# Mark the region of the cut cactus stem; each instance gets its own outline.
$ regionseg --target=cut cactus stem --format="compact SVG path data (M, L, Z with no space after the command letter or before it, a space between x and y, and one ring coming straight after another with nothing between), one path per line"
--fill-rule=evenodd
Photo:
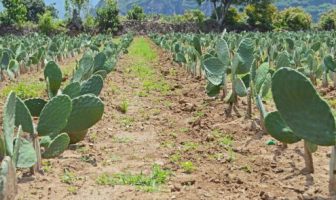
M312 154L309 149L308 145L309 145L307 141L304 141L304 155L305 165L306 167L304 171L309 174L314 173L314 168Z
M41 172L42 170L42 162L41 151L39 139L37 135L35 137L34 135L33 141L33 145L36 152L37 161L35 165L36 166L33 166L32 174L33 173L34 174L37 172Z
M330 199L332 200L336 200L336 146L333 146L332 149L330 161L329 178L329 187Z

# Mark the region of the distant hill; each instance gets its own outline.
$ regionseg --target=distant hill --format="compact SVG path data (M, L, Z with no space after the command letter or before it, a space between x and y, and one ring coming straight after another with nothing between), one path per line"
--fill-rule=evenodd
M204 4L200 7L198 5L194 0L117 0L120 8L121 13L124 14L134 5L139 5L143 7L146 13L156 13L170 15L176 14L180 14L184 13L187 9L195 9L199 8L203 10L206 14L210 14L212 9L212 5L208 3ZM290 7L297 6L304 8L308 12L312 14L314 20L317 21L320 15L324 12L336 6L336 0L275 0L275 3L280 10ZM59 17L63 18L65 14L65 0L45 0L46 4L49 5L55 3L56 8L59 12ZM90 0L90 4L89 8L98 8L104 5L104 0ZM0 11L2 7L0 3Z

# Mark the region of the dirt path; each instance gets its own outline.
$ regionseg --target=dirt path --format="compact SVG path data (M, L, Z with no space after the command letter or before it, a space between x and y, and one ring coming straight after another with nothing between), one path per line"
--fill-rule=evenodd
M302 145L293 145L283 152L280 145L265 145L271 138L260 133L260 129L250 131L251 121L241 118L224 119L224 105L221 101L208 98L204 93L204 82L190 76L180 67L173 63L169 55L155 46L146 38L136 38L129 49L129 54L122 56L118 63L117 71L113 72L106 80L102 96L105 106L104 118L89 132L89 136L80 144L72 146L60 158L44 161L45 175L34 177L22 177L19 184L20 190L18 199L35 199L70 200L151 199L233 199L325 199L327 195L327 149L320 150L314 155L316 171L315 175L302 175L300 171L304 165L302 155ZM241 109L245 109L244 102L241 102Z

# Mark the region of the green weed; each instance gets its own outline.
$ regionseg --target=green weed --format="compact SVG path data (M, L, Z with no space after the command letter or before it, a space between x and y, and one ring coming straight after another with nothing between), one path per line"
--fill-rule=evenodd
M182 170L183 168L184 173L191 174L195 169L195 168L194 164L190 161L185 161L187 162L182 162L181 165Z
M11 84L9 85L4 87L1 91L0 95L1 97L5 97L12 91L16 93L16 95L22 99L26 99L30 98L41 97L43 94L45 90L45 84L42 82L32 82L28 83L18 82L20 83Z

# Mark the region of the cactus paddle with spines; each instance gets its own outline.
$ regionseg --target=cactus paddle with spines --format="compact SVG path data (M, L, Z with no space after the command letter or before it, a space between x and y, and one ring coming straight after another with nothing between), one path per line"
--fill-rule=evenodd
M32 134L34 134L34 127L32 117L29 110L23 101L18 97L16 99L16 105L15 122L15 126L17 127L21 126L23 131Z
M46 148L42 155L43 158L54 158L62 154L68 147L70 143L70 139L68 135L69 134L63 133L56 136L56 137L52 139Z
M101 70L97 71L93 74L95 75L99 75L105 80L107 76L107 74L108 74L106 70Z
M302 138L312 143L323 146L330 146L335 145L335 120L329 106L318 94L309 80L302 74L290 68L282 68L275 73L272 79L272 88L273 98L277 108L282 118L298 137Z
M62 132L65 132L69 134L72 143L78 142L74 137L75 133L79 133L77 132L84 133L82 132L88 129L98 122L102 117L104 110L104 104L99 98L92 94L86 94L88 95L83 95L72 100L72 111L69 117L67 125L63 130Z
M104 64L106 63L107 59L106 55L104 54L106 53L101 52L97 54L94 59L94 72L101 70L104 70Z
M273 137L281 142L285 143L286 144L291 144L299 142L301 139L301 138L296 136L293 132L287 125L283 120L280 115L279 112L275 111L277 112L272 112L267 114L265 118L264 123L268 133Z
M50 98L51 98L57 95L57 94L62 82L62 73L59 67L54 61L49 61L51 62L48 62L45 68L44 73L45 80L47 81L48 90L48 94Z
M61 131L66 125L68 121L68 118L70 114L72 109L72 105L70 97L66 95L58 95L50 100L45 106L41 112L39 120L37 127L37 131L40 137L41 136L46 136L48 135L60 133Z
M73 82L71 83L65 87L62 93L69 96L72 99L77 97L81 95L80 94L81 86L79 82Z
M16 100L16 96L14 92L11 92L7 98L4 108L3 115L3 132L6 150L6 155L11 156L13 156L13 141L14 137L15 119L15 114Z
M28 99L24 101L25 104L29 110L31 115L35 117L39 117L41 112L46 104L47 104L47 101L43 100L45 99L37 98L31 98L33 99Z
M80 93L82 95L89 94L93 94L97 96L99 96L100 93L103 87L104 82L102 77L99 75L93 75L91 78L85 81L81 84Z

